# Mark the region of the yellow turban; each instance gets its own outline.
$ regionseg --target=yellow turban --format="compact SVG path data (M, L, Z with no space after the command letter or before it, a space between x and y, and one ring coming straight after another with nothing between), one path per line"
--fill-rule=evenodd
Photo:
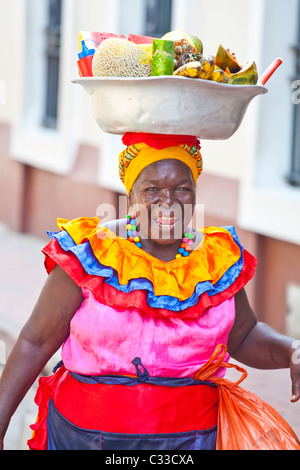
M129 145L119 156L119 174L121 180L124 184L128 195L135 181L143 169L155 162L166 159L174 159L179 160L187 165L191 170L194 181L196 182L202 171L202 157L199 149L199 145L193 145L185 144L169 146L162 148L155 148L142 142Z

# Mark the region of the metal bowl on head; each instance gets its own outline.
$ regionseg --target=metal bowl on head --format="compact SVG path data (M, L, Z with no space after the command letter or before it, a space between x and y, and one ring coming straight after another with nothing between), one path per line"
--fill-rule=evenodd
M80 84L88 94L95 120L104 132L122 135L126 132L138 132L164 134L193 135L203 139L217 140L230 138L240 126L249 104L254 97L267 92L265 87L258 85L233 85L220 83L207 80L173 76L161 76L157 77L128 78L106 77L83 77L72 80L73 83Z

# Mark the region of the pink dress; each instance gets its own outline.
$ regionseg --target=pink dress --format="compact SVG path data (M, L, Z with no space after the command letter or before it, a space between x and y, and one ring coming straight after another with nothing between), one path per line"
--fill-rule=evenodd
M33 426L34 436L29 442L30 449L172 450L213 449L216 442L218 390L211 381L195 380L195 373L208 362L218 345L226 345L235 317L234 295L251 279L255 271L256 261L241 245L233 228L205 228L203 244L185 259L163 263L122 239L105 237L106 229L98 228L98 219L81 218L73 221L59 221L60 232L50 233L51 241L44 249L46 270L50 272L56 263L81 287L84 299L71 322L69 336L63 345L61 355L63 365L52 376L41 379L36 401L39 406L39 418ZM225 369L219 368L216 374L220 377L225 374Z

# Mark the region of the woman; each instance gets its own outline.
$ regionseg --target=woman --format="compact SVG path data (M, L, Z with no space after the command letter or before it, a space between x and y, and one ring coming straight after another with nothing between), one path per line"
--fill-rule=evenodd
M33 437L29 442L30 449L128 449L132 450L215 449L217 429L218 390L213 381L199 381L194 378L196 373L209 359L218 344L226 344L230 356L250 366L264 369L290 367L292 382L292 402L300 399L300 365L293 361L293 339L282 335L258 321L248 302L244 287L254 273L256 261L241 245L233 228L207 228L198 232L187 226L195 205L195 183L203 168L198 139L187 136L159 136L143 134L126 134L123 139L126 149L120 156L120 176L127 190L131 211L126 220L100 228L97 219L59 220L60 232L50 234L52 240L44 249L49 276L31 316L22 330L1 377L0 390L0 435L2 440L12 415L29 388L52 355L62 346L62 360L53 376L41 379L36 399L39 411ZM215 376L222 377L225 373L221 366ZM125 230L129 239L121 238ZM116 224L116 234L111 230Z

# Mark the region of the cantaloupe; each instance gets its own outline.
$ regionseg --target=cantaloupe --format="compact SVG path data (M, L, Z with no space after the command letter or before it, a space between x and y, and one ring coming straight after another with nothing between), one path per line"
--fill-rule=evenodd
M143 49L134 43L126 39L110 38L103 41L96 50L93 58L92 67L93 76L104 77L143 77L151 75L151 61L149 57Z

